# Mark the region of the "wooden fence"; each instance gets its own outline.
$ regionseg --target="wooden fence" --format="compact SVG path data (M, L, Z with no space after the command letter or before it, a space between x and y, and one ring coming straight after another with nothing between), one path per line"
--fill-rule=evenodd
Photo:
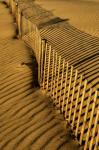
M47 92L51 98L52 98L53 102L60 111L64 116L64 119L68 121L70 124L72 129L75 136L78 140L80 144L84 146L84 150L98 150L99 146L99 106L98 91L93 89L94 88L89 88L89 82L88 84L87 80L84 80L82 75L78 72L80 71L74 69L66 60L61 58L58 54L51 46L47 41L46 39L42 39L40 35L39 31L36 25L29 21L29 19L22 15L22 13L20 10L19 6L12 0L10 0L9 4L11 8L13 14L15 15L17 23L19 33L19 37L23 39L33 50L35 54L38 64L38 77L41 88Z

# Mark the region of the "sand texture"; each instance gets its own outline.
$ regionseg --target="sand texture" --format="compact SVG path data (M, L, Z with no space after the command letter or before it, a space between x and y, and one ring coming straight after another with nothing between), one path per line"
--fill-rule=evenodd
M70 24L74 26L76 28L82 31L97 37L99 37L99 6L99 0L36 0L36 1L39 5L40 3L42 7L48 9L46 10L52 11L54 15L58 16L64 19L69 19Z
M53 106L48 97L43 94L37 86L36 77L37 76L36 71L36 61L32 51L26 47L23 41L13 38L15 35L15 26L13 22L13 18L9 12L9 9L5 5L0 3L0 150L31 150L29 149L38 150L75 150L80 149L76 141L74 141L69 127L62 118L57 111L53 110Z

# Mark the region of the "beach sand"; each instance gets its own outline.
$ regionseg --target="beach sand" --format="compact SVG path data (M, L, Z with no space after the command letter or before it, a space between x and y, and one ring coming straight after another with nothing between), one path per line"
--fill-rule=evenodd
M88 1L82 0L78 1L80 0L36 0L36 3L40 4L42 7L53 12L53 14L60 17L64 19L69 19L69 23L78 29L82 31L97 37L99 37L99 2L98 0L94 1L95 0Z

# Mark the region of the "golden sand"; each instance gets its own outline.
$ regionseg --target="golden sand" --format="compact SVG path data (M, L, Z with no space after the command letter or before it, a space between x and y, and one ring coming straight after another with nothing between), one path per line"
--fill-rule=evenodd
M67 18L69 19L69 23L78 29L80 29L82 31L97 37L99 37L99 1L95 2L94 0L92 1L75 0L36 0L36 2L42 6L44 8L53 12L54 14L55 15L65 19Z

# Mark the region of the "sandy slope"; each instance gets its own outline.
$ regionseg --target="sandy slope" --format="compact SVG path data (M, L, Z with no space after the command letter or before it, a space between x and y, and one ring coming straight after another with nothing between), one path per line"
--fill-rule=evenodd
M97 2L91 1L75 0L36 0L36 2L42 5L42 7L46 8L47 10L51 10L55 15L60 17L63 18L68 18L70 23L70 24L79 29L82 31L83 31L94 36L95 36L99 37L99 18L98 20L99 16L99 1L97 0Z
M64 126L66 126L65 122L64 122L62 117L53 110L53 106L49 101L48 97L44 95L39 89L35 88L35 59L30 49L26 47L22 41L12 38L15 33L15 27L13 24L13 20L8 10L4 5L0 4L0 149L5 150L29 150L27 149L39 150L41 149L48 150L52 149L53 150L59 149L64 150L74 150L80 149L76 142L72 139L70 129L67 124L67 130L64 130Z

